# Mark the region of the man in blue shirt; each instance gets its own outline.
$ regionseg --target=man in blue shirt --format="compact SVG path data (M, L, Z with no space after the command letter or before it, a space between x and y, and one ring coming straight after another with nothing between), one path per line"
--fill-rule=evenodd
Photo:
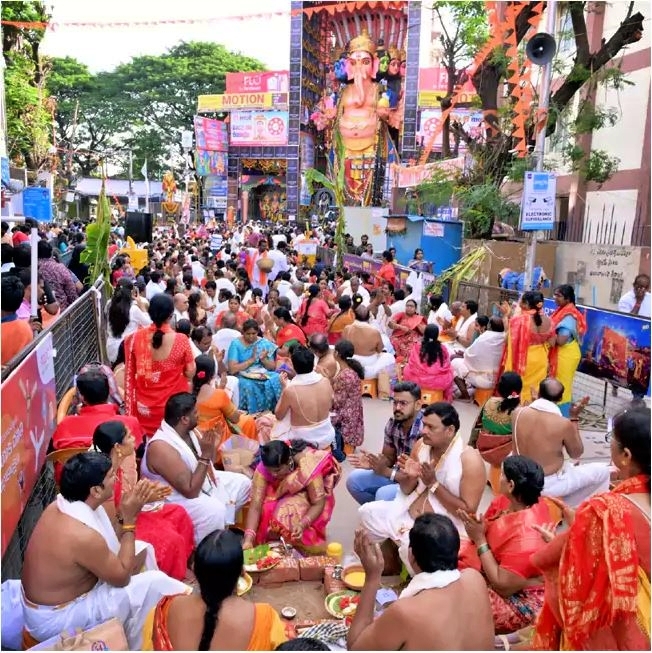
M347 456L354 468L347 480L347 488L355 500L360 504L379 500L390 501L394 499L398 490L398 480L403 473L397 467L398 458L403 454L409 455L414 445L420 436L422 419L421 400L421 389L416 383L410 382L397 383L394 389L393 410L393 417L389 419L386 425L382 452L376 455L362 450L357 454Z

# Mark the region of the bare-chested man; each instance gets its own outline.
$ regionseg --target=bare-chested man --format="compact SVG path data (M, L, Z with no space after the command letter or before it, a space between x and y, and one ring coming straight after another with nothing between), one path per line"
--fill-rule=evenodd
M348 650L409 650L413 651L436 650L490 650L494 648L494 624L487 586L481 574L473 568L458 572L459 534L451 520L443 515L427 514L417 518L409 533L409 558L416 575L397 600L385 609L381 616L374 620L376 594L380 587L384 561L379 545L373 543L363 531L357 531L354 546L366 573L365 583L347 638Z
M331 381L335 377L339 370L339 366L334 356L333 351L329 346L327 336L323 334L313 334L310 338L310 349L317 358L315 370Z
M570 507L575 507L594 494L608 491L610 475L609 465L605 463L573 463L569 460L565 460L564 449L571 459L578 460L585 451L579 430L579 415L588 401L588 397L572 406L570 410L570 419L563 417L557 404L561 401L564 389L562 384L554 378L548 378L541 382L539 389L539 397L528 406L516 409L512 414L513 452L531 458L542 466L545 474L544 495L560 497Z
M133 572L139 564L135 543L135 521L143 506L151 500L154 487L150 481L144 480L137 483L132 492L123 494L120 511L123 523L116 533L102 505L105 501L113 499L115 473L110 459L102 453L89 452L76 455L67 461L63 468L60 483L61 494L42 514L31 536L25 555L22 576L25 626L29 639L41 642L70 629L81 628L85 630L115 616L124 626L130 649L140 651L143 626L148 613L163 596L188 592L188 586L158 571Z
M467 538L464 526L458 515L459 510L476 513L487 481L484 463L478 451L465 444L459 431L460 425L459 415L452 404L445 402L436 402L424 408L421 424L421 438L414 445L409 456L405 453L398 457L398 468L403 473L396 479L401 489L393 501L374 501L361 505L358 510L362 526L375 541L382 542L389 538L397 545L400 558L410 572L410 566L408 534L416 519L422 514L431 513L443 514L451 518L461 536Z
M353 344L355 353L354 358L362 364L365 371L365 378L376 378L381 371L395 364L395 356L384 351L384 346L380 331L375 327L369 324L369 308L360 305L355 311L356 321L345 328L342 334L343 339L349 340Z
M278 420L284 420L289 428L287 439L302 439L321 449L327 449L334 443L335 432L330 419L330 413L333 403L333 391L330 381L315 370L315 357L311 350L302 346L298 346L293 349L291 360L296 376L289 382L285 374L281 375L283 391L275 409L275 415Z

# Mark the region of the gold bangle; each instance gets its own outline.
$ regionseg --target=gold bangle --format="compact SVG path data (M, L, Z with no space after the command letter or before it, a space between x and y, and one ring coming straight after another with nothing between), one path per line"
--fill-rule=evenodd
M125 525L123 524L121 528L122 528L123 533L130 532L135 532L136 528L135 524L131 524Z

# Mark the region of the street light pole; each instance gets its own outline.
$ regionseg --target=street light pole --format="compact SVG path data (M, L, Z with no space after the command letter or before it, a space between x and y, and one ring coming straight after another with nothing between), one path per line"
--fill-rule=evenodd
M536 169L537 173L543 171L547 125L547 120L553 68L553 60L543 66L538 106L541 120L545 122L537 135L535 147ZM538 231L531 231L529 238L526 260L524 285L525 289L533 290L535 286L533 280L538 235ZM556 29L556 12L557 0L549 0L546 9L546 32L554 38Z

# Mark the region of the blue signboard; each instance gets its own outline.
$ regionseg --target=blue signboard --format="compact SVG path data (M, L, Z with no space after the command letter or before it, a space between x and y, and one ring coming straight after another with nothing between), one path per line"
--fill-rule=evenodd
M548 172L529 172L525 173L520 219L520 230L552 230L554 225L556 212L556 179L554 173Z
M577 306L586 315L587 331L583 339L581 349L581 359L578 371L599 379L611 382L619 386L629 388L632 392L650 395L651 343L651 319L589 307ZM549 316L557 307L552 299L545 299L544 310Z
M23 190L23 213L25 217L33 218L40 222L52 222L52 205L51 192L49 189L40 187L28 187Z
M10 174L9 159L6 157L0 157L1 173L1 179L3 183L8 185L10 182Z

